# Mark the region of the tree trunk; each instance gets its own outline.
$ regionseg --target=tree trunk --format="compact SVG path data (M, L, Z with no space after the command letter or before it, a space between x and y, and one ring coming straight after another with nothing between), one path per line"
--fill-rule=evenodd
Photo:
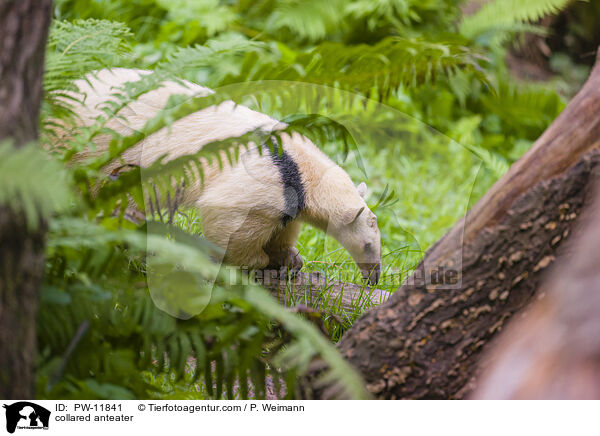
M43 271L44 247L44 226L40 225L36 232L29 232L22 214L14 212L7 207L0 205L0 398L13 399L33 398L34 388L35 326L39 288ZM38 137L39 111L42 93L42 80L45 47L51 14L51 0L0 0L0 140L11 139L17 148Z
M477 363L485 346L514 314L529 303L537 288L543 271L553 262L562 243L572 231L583 205L589 201L589 187L597 177L600 154L597 150L600 144L600 66L598 61L587 82L564 111L530 149L490 190L463 219L430 249L416 271L387 302L365 313L344 336L339 344L340 352L364 375L369 391L379 398L463 398L473 390ZM321 391L317 388L313 393L318 398Z
M576 243L568 245L570 257L563 255L552 274L547 277L539 293L548 294L534 304L530 312L512 321L488 356L482 360L490 365L484 373L475 394L475 399L600 399L600 277L600 258L597 253L600 243L600 192L597 188L595 206L584 210L586 224L583 231L576 238Z

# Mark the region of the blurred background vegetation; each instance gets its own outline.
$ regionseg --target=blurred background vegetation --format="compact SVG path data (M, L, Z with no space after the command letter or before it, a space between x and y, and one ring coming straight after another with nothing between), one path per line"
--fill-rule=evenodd
M585 80L600 41L600 1L536 0L455 1L451 0L56 0L47 58L43 122L45 144L52 144L56 119L67 123L71 114L60 91L71 89L73 81L94 70L111 66L156 70L156 80L177 76L217 90L224 96L296 125L346 170L357 184L365 180L369 188L367 201L377 215L383 242L383 275L379 288L394 291L419 262L425 250L444 234L529 147L554 119ZM140 198L139 173L105 185L98 195L91 195L96 182L106 180L99 169L131 144L127 138L116 139L110 153L82 164L73 161L74 152L88 146L95 135L103 132L103 120L78 132L67 148L51 152L62 164L51 190L60 193L51 221L39 325L38 397L47 398L235 398L300 395L297 381L317 354L326 360L332 369L322 376L339 382L331 397L361 397L365 394L358 377L337 354L333 345L367 306L349 313L323 293L318 316L329 338L305 318L277 304L265 291L253 285L218 281L206 310L187 320L175 319L156 308L147 289L146 238L155 238L161 249L155 262L175 268L183 252L197 260L197 269L186 270L187 279L206 274L207 254L197 242L202 233L201 220L192 210L176 218L176 226L188 236L166 239L124 219L122 207L128 192ZM305 270L361 282L352 261L336 242L310 227L303 228L298 247L305 260ZM341 123L353 137L337 134L313 121L313 114ZM123 89L123 104L153 84ZM186 106L184 114L216 101L199 99ZM107 108L108 116L119 108Z

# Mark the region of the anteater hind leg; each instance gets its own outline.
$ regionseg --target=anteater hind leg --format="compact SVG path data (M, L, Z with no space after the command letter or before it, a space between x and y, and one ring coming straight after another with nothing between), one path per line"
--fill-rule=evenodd
M296 246L297 239L301 228L301 221L293 221L288 223L283 229L274 233L272 237L264 248L264 250L269 257L269 264L268 268L281 270L286 273L288 272L293 274L299 271L303 265L303 260Z
M203 226L205 235L208 240L225 249L225 256L224 261L229 264L250 269L264 269L269 263L270 259L263 248L270 239L275 225L272 219L262 214L251 211L238 210L234 209L218 210L213 209L204 209L203 214Z

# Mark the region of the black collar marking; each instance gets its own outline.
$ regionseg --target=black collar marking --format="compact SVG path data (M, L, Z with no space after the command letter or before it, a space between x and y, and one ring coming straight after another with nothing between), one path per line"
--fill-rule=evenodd
M283 150L283 147L279 148L278 142L276 136L271 136L270 143L266 146L270 148L272 161L278 169L281 176L283 188L283 192L285 204L285 210L281 220L284 227L290 221L296 218L299 212L305 209L305 192L298 166L291 156Z

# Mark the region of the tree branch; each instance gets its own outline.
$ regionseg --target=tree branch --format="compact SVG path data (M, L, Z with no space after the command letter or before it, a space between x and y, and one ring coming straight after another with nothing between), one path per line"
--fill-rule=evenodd
M586 225L569 251L569 256L563 255L552 274L548 276L538 294L542 301L536 301L530 312L512 321L490 354L484 359L489 365L475 394L475 398L488 399L600 399L600 336L600 260L598 249L600 245L600 195L596 195L594 207L586 209Z
M352 312L376 306L386 301L391 296L388 292L366 286L362 286L351 283L342 282L330 279L316 273L309 274L305 273L298 273L294 278L282 279L275 274L271 275L266 274L259 280L282 304L301 303L318 309L322 302L327 302L328 307L341 305L347 311Z

